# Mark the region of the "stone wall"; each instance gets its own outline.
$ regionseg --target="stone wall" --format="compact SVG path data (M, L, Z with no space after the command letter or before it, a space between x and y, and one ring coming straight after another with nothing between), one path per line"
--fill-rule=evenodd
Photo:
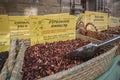
M111 11L111 15L116 17L120 17L120 1L117 1L117 0L112 4Z
M87 10L91 11L95 11L96 9L95 5L96 7L96 0L88 0L88 6Z
M60 13L60 5L59 0L0 0L0 14L16 15L38 15L49 14Z
M61 6L60 4L60 0L0 0L0 14L16 15L36 15L51 14L61 13L70 12L70 0L61 0ZM108 7L110 11L110 15L117 17L120 17L120 0L107 0L108 3L109 1L108 6ZM85 9L92 11L96 10L95 4L96 2L96 0L85 0L88 2L86 3L85 3L87 8ZM79 3L84 0L74 0L77 2L75 3ZM84 8L81 6L77 6L77 8ZM105 5L107 5L106 3Z
M109 0L108 5L109 10L110 12L110 16L119 17L120 17L120 0Z
M68 12L69 14L70 10L70 0L0 0L0 14L16 15L38 15L49 14L60 13L64 13ZM76 3L80 3L82 1L80 0L75 0ZM81 8L81 5L79 5L75 7ZM60 4L61 2L61 6Z

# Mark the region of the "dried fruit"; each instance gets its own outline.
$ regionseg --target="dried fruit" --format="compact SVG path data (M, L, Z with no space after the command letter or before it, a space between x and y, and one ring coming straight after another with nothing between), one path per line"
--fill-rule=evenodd
M33 46L27 48L26 53L25 51L25 56L24 60L23 69L24 74L23 76L23 80L29 80L41 78L47 76L54 74L63 70L66 70L72 67L82 63L84 61L80 60L74 60L66 59L62 57L64 55L62 54L67 54L71 52L79 47L80 47L89 43L87 40L87 42L81 39L76 39L76 40L60 41L59 42L47 43L45 45L41 44L37 44ZM99 55L105 51L106 50L102 50L98 51L100 52L99 54L97 51L96 56Z

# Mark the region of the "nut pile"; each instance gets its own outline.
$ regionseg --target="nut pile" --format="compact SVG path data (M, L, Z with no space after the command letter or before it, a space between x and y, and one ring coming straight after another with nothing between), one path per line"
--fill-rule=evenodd
M100 32L94 31L86 30L82 28L79 29L80 34L91 37L96 39L101 40L103 41L111 38L118 35L119 34L120 36L120 31L117 32L116 33L112 27L112 30L107 30ZM117 54L120 54L120 42L117 42L116 45L118 45Z
M85 42L84 40L80 39L75 39L77 40L72 40L56 42L52 43L46 43L45 45L41 44L37 44L33 46L27 48L26 53L25 51L25 56L24 60L23 69L24 74L23 75L23 80L32 80L41 78L47 76L54 74L63 70L66 70L72 67L82 63L84 61L80 60L74 60L66 59L62 57L65 54L69 54L67 53L71 52L79 47L80 47L89 43L90 42ZM102 50L99 50L95 56L96 56L104 52L103 48Z
M4 62L5 64L7 57L8 59L8 51L4 51L6 52L1 52L0 55L0 73L2 69L4 65Z
M79 33L80 31L80 34L91 37L96 39L104 41L103 40L111 39L109 38L114 37L114 34L100 33L102 32L93 31L87 30L80 28Z
M114 34L119 35L120 33L120 32L116 31L109 30L105 30L101 32L109 34Z

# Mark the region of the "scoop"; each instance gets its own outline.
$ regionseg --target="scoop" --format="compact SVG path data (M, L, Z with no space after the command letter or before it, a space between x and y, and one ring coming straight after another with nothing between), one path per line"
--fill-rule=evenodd
M105 46L110 45L110 44L120 40L120 36L116 36L118 37L114 37L108 40L102 42L98 44L90 43L84 46L77 49L70 53L64 55L64 58L75 59L79 59L85 61L86 61L92 58L93 57L94 57L96 51L101 47Z

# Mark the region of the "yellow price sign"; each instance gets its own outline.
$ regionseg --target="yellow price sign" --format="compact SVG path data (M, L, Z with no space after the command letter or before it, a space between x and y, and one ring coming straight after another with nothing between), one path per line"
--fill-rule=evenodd
M61 16L59 15L63 16L67 16L68 15L69 16L71 14L67 13L61 13L57 14L48 14L43 16Z
M29 16L9 16L9 22L11 31L12 30L25 30L29 29Z
M120 17L119 19L119 27L120 25Z
M110 16L109 19L109 27L115 27L119 26L119 18L114 17Z
M8 16L6 15L0 15L0 35L3 34L1 35L9 33L10 30L8 24Z
M93 26L94 25L95 25L96 29L99 31L106 30L108 27L108 13L94 12L89 11L85 11L85 23L86 25L90 23L93 24L93 25L88 25L88 29L92 30L93 32L95 30Z
M119 28L120 26L120 17L119 19Z
M84 27L85 19L85 14L84 13L80 13L80 16L77 21L77 26L78 28L83 27Z
M11 39L16 38L14 37L21 39L25 39L29 38L30 33L29 30L29 16L9 16L9 23L11 32L10 30L11 35L10 33L11 37Z
M81 21L84 22L85 22L85 14L84 13L80 13Z
M10 38L9 31L10 31L8 23L8 16L6 15L0 15L0 52L4 51L8 51L9 50Z
M4 51L8 51L9 50L10 42L10 35L8 34L4 35L0 35L0 52Z
M59 41L63 41L68 40L75 39L75 32L76 18L74 16L66 15L68 16L54 15L56 16L52 15L47 16L49 15L45 16L30 16L30 27L31 45L37 44L39 43L52 42Z

